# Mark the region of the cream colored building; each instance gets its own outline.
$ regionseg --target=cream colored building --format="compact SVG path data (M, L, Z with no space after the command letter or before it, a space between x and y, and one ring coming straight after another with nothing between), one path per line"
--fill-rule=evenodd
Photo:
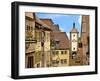
M37 17L36 16L34 13L30 12L25 12L25 48L26 46L25 51L26 51L25 56L25 67L28 68L45 67L50 66L50 57L49 59L50 55L49 57L50 53L50 31L51 31L49 26L48 26L45 24Z
M33 36L34 32L33 30L35 27L35 19L32 13L28 12L26 12L25 15L25 67L28 68L33 68L34 66L34 62L35 64L34 60L35 46L34 42L37 42L35 41L34 40L34 34Z
M76 28L75 27L75 23L73 23L73 28L70 33L70 39L71 47L71 51L72 59L76 58L78 51L78 34L79 34Z
M52 32L51 35L52 33L52 38L51 36L52 41L51 44L52 42L51 47L51 52L52 50L51 55L51 67L58 67L69 66L69 53L70 55L69 50L70 50L69 45L69 41L67 36L65 32Z
M51 42L50 40L51 44L50 42L51 49L50 60L50 66L53 67L62 67L60 66L64 67L62 66L68 66L69 64L69 53L70 55L69 51L70 47L69 49L69 40L65 32L61 32L60 28L59 30L59 25L52 23L54 22L50 19L41 19L43 22L49 26L50 26L51 30L52 30L50 34L50 38Z
M81 65L81 59L82 61L81 56L82 54L81 53L82 49L80 48L79 47L79 33L77 29L75 27L75 23L73 23L73 27L70 33L70 43L71 47L70 52L70 66L74 66Z

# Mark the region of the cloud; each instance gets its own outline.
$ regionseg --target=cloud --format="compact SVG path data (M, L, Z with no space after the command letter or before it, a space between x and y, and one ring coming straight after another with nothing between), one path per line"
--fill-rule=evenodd
M58 18L63 16L60 14L48 14L50 13L46 14L48 13L44 14L38 13L36 14L41 18L49 18L53 19Z
M70 33L67 33L66 31L66 33L68 37L69 40L70 38Z
M60 27L61 32L64 32L65 31L64 28Z
M43 17L49 18L47 17L52 18L57 18L62 16L58 14L52 15L53 14L48 14Z
M66 32L66 34L68 38L69 40L70 38L70 33ZM60 28L61 32L65 32L65 29L64 28Z
M78 22L81 27L82 17L83 16L79 16Z

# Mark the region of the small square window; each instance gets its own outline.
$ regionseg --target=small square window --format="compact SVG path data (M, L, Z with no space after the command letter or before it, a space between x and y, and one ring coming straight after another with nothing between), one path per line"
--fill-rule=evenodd
M65 51L65 54L67 54L67 51Z
M56 51L56 54L60 53L58 52L60 51Z
M77 53L75 52L73 52L72 55L72 59L75 59L77 57Z
M67 63L67 59L64 59L64 63L66 64Z
M61 64L63 64L63 59L61 59Z
M61 54L63 54L63 51L61 51Z
M55 51L52 51L52 54L55 54Z
M37 68L40 67L40 63L38 63L37 66Z
M75 48L72 49L75 50Z

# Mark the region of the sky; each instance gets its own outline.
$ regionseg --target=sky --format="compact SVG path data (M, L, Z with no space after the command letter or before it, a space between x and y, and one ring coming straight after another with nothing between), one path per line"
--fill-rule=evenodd
M80 35L81 27L81 19L82 19L81 15L67 14L60 14L46 13L36 13L36 15L40 18L47 18L52 19L52 20L54 24L58 24L60 28L60 30L67 33L68 37L70 37L69 34L71 30L73 27L73 23L75 23L75 29L76 27Z

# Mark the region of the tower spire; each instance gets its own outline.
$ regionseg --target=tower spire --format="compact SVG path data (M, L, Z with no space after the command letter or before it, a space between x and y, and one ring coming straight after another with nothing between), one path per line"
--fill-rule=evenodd
M75 21L73 24L73 28L75 28Z

